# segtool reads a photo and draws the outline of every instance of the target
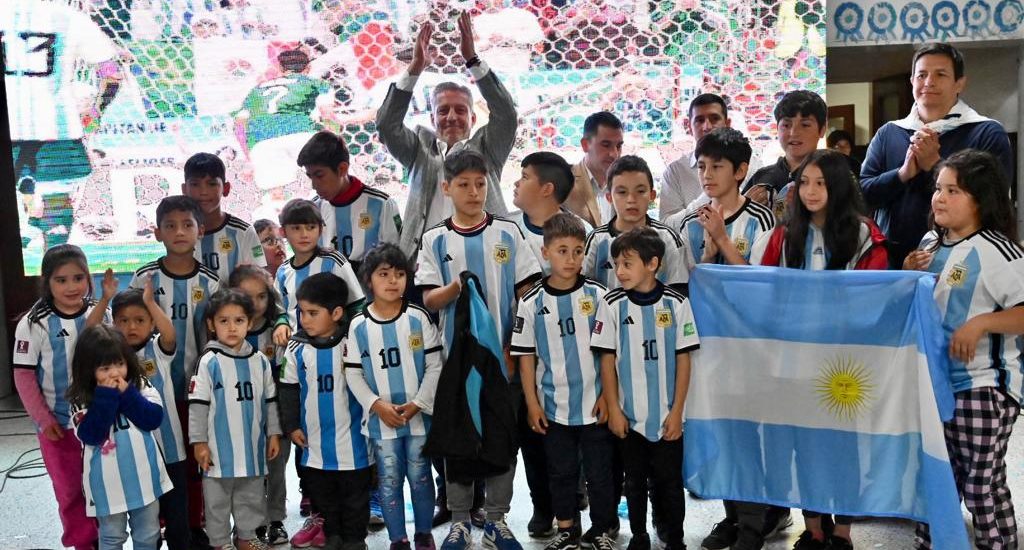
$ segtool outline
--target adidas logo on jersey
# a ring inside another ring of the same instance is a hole
[[[454,261],[454,259],[450,254],[446,254],[442,259],[441,262],[444,263]]]
[[[631,316],[627,316],[623,321],[622,324],[625,325],[634,325],[635,323]]]
[[[157,287],[154,291],[154,295],[159,296],[166,295],[165,291],[163,287]]]
[[[363,358],[368,358],[370,357],[368,352],[367,350],[363,350],[360,357]]]
[[[215,384],[214,389],[214,390],[223,389],[223,386],[221,382],[219,381]]]
[[[607,261],[600,267],[603,269],[614,269],[614,265],[611,261]]]
[[[543,306],[541,310],[537,313],[541,315],[546,315],[550,314],[550,313],[549,309],[545,306]]]
[[[62,328],[57,335],[58,338],[62,338],[69,337],[70,335],[68,331],[64,328]]]

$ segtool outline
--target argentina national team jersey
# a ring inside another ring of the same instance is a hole
[[[176,401],[180,402],[186,398],[187,382],[200,351],[207,341],[207,331],[204,319],[208,298],[219,289],[219,279],[216,273],[198,262],[191,273],[184,275],[174,275],[167,271],[162,258],[144,265],[136,271],[129,285],[130,288],[143,288],[147,277],[152,277],[152,285],[155,301],[171,320],[176,332],[177,345],[171,367],[171,377]]]
[[[804,263],[802,269],[811,270],[825,270],[831,257],[831,253],[826,247],[824,233],[813,224],[808,224],[808,233],[806,237],[804,249]],[[843,269],[851,270],[856,268],[858,263],[873,247],[870,228],[865,222],[861,222],[860,227],[857,250]],[[771,240],[773,231],[769,231],[762,234],[755,243],[749,258],[750,265],[760,265]],[[787,267],[784,251],[779,257],[779,266]],[[783,251],[786,243],[783,241]]]
[[[392,320],[381,320],[374,317],[369,307],[355,317],[350,325],[345,357],[346,375],[351,390],[363,407],[362,434],[376,440],[393,439],[409,435],[426,436],[430,426],[428,415],[432,413],[434,394],[442,365],[442,346],[439,333],[426,310],[404,301],[400,314]],[[370,408],[378,398],[393,404],[413,402],[423,411],[399,428],[388,427],[377,415],[370,412]]]
[[[768,207],[744,197],[744,204],[734,213],[724,220],[725,231],[741,256],[749,262],[753,247],[762,234],[770,233],[775,225],[775,216]],[[666,223],[677,229],[687,245],[684,257],[684,268],[690,273],[700,263],[705,249],[704,228],[698,221],[698,211],[687,214],[681,212],[669,217]],[[720,252],[711,263],[720,264],[727,263]]]
[[[265,268],[266,261],[260,240],[254,228],[239,218],[226,213],[224,223],[218,228],[210,228],[201,236],[195,250],[195,258],[208,268],[216,272],[220,280],[227,281],[231,273],[238,265],[247,264]]]
[[[943,330],[948,336],[970,319],[981,314],[1000,311],[1024,305],[1024,249],[1017,243],[994,231],[981,230],[959,241],[942,243],[936,251],[928,270],[939,275],[933,292],[942,317]],[[953,358],[950,376],[954,392],[983,387],[999,387],[1020,404],[1024,395],[1024,372],[1021,361],[1021,340],[1020,336],[991,333],[982,337],[977,344],[974,359],[967,364]],[[933,230],[924,237],[920,248],[930,251],[938,236]]]
[[[212,465],[204,475],[215,478],[229,478],[263,476],[267,473],[266,462],[268,407],[276,407],[276,389],[269,360],[260,352],[243,343],[242,355],[235,355],[219,348],[208,348],[200,359],[189,388],[189,403],[209,405],[207,424]]]
[[[183,433],[179,417],[176,411],[174,389],[171,383],[171,366],[175,355],[166,353],[160,347],[158,335],[153,335],[137,352],[140,367],[149,382],[159,394],[164,405],[163,419],[160,426],[156,432],[167,464],[177,463],[186,459]]]
[[[85,327],[85,322],[96,302],[89,302],[78,314],[65,315],[50,305],[43,304],[33,313],[27,314],[19,320],[16,330],[12,365],[16,368],[25,368],[34,370],[46,404],[62,427],[71,428],[70,405],[65,395],[70,384],[72,359],[78,335]]]
[[[344,370],[344,351],[345,341],[340,333],[320,342],[309,339],[304,332],[298,332],[289,342],[284,356],[281,383],[299,386],[299,426],[305,435],[308,446],[303,452],[300,464],[305,467],[331,471],[363,469],[375,463],[367,438],[359,432],[358,427],[363,417],[363,410],[347,385]]]
[[[298,302],[295,297],[296,291],[309,276],[325,272],[334,274],[345,282],[348,290],[348,300],[346,306],[363,300],[364,296],[360,285],[350,263],[338,252],[331,250],[319,249],[307,262],[301,265],[295,265],[295,257],[291,258],[279,266],[275,279],[275,289],[282,298],[283,307],[289,318],[289,323],[293,330],[298,330]]]
[[[611,255],[611,244],[620,233],[614,225],[617,218],[613,217],[607,224],[598,227],[589,235],[586,244],[582,274],[602,284],[607,288],[618,288],[620,284],[615,273],[614,261]],[[647,216],[646,225],[657,232],[665,244],[665,252],[657,276],[658,280],[669,285],[688,283],[689,271],[684,267],[685,244],[676,232],[668,226]]]
[[[387,242],[398,245],[401,228],[401,218],[396,202],[382,191],[364,186],[361,191],[351,202],[341,205],[336,205],[317,196],[314,201],[319,208],[325,224],[321,233],[320,246],[336,249],[350,261],[356,263],[361,262],[367,252],[379,243]]]
[[[545,276],[550,274],[550,263],[544,259],[541,248],[544,246],[543,235],[543,227],[532,224],[525,213],[521,211],[517,211],[506,216],[512,220],[519,226],[525,237],[527,243],[537,259],[542,271]],[[577,215],[562,208],[560,212],[570,214],[581,223],[584,229],[584,234],[589,234],[593,229],[590,224]]]
[[[512,311],[516,303],[515,287],[531,282],[540,276],[540,266],[535,256],[526,244],[522,232],[513,221],[486,213],[484,221],[477,227],[467,232],[457,229],[450,218],[427,231],[423,236],[414,283],[426,289],[441,287],[459,279],[460,273],[468,270],[478,277],[487,306],[493,317],[503,346],[510,343]],[[438,312],[446,349],[450,349],[454,335],[454,311],[456,302],[454,301]]]
[[[535,383],[538,389],[538,397],[548,419],[563,425],[574,426],[594,424],[597,420],[592,411],[601,392],[599,363],[591,347],[591,335],[596,322],[597,307],[606,294],[606,289],[600,284],[580,276],[574,288],[562,290],[551,287],[546,279],[529,290],[520,300],[513,328],[511,355],[537,355]]]
[[[164,458],[158,443],[155,431],[145,431],[138,428],[124,415],[119,413],[106,440],[101,446],[83,445],[83,486],[87,502],[86,514],[91,517],[101,517],[139,509],[153,502],[174,487],[164,467]],[[147,382],[140,390],[141,395],[150,402],[163,405],[159,392]],[[88,412],[85,408],[73,410],[75,432]]]
[[[273,336],[274,324],[272,319],[265,319],[263,325],[247,332],[245,340],[255,349],[262,352],[270,362],[273,369],[275,379],[279,378],[280,374],[277,367],[280,363],[280,355],[281,349],[273,344]]]
[[[619,404],[632,429],[651,441],[659,441],[663,433],[663,424],[675,399],[676,369],[676,356],[696,350],[700,345],[689,301],[675,290],[659,284],[655,290],[645,295],[619,289],[609,291],[598,305],[597,316],[592,335],[592,348],[599,353],[611,353],[615,355],[619,389]]]

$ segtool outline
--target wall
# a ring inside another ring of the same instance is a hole
[[[968,81],[963,99],[982,115],[998,120],[1006,127],[1007,132],[1020,132],[1022,115],[1018,108],[1018,93],[1016,76],[1022,68],[1018,63],[1018,50],[1012,47],[1006,48],[965,49],[964,54]]]
[[[871,83],[849,83],[847,84],[826,84],[826,99],[829,106],[835,106],[851,104],[855,104],[855,145],[867,145],[871,137]]]

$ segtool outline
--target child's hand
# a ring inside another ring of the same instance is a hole
[[[304,433],[301,429],[297,429],[290,433],[290,438],[293,443],[303,448],[307,448],[308,446]]]
[[[146,306],[151,306],[156,305],[154,294],[152,279],[152,274],[150,274],[145,276],[145,280],[143,284],[143,301]]]
[[[528,405],[527,411],[528,417],[528,423],[532,431],[542,435],[546,435],[546,428],[549,426],[543,410],[540,406],[532,406]]]
[[[986,331],[981,320],[977,316],[970,319],[953,333],[950,340],[949,351],[951,357],[964,363],[968,363],[974,359],[977,343],[985,335]]]
[[[115,387],[119,393],[124,393],[128,386],[127,382],[123,377],[118,377],[112,380],[116,384],[112,387]]]
[[[266,454],[268,460],[274,460],[279,455],[280,449],[280,441],[279,443],[280,436],[276,435],[272,435],[268,440],[267,445],[267,449]]]
[[[608,427],[612,433],[621,439],[625,439],[628,433],[629,427],[628,421],[621,410],[614,410],[618,407],[615,407],[609,414]]]
[[[748,199],[767,206],[769,197],[768,187],[761,185],[753,185],[745,194]]]
[[[598,395],[597,400],[592,410],[592,414],[597,418],[597,424],[605,424],[608,420],[608,410],[605,401],[601,395]]]
[[[710,205],[704,205],[697,211],[697,221],[706,230],[706,235],[716,242],[726,237],[724,220],[720,212]],[[705,240],[707,248],[707,236]]]
[[[102,282],[102,291],[101,300],[108,302],[117,294],[119,286],[117,279],[115,278],[113,269],[109,268],[104,272],[104,276]]]
[[[933,253],[923,250],[913,250],[905,259],[903,265],[903,270],[913,270],[922,271],[927,270],[933,258]]]
[[[285,346],[287,345],[291,335],[291,330],[289,326],[283,324],[274,329],[273,336],[272,334],[273,343],[278,346]]]
[[[682,436],[683,430],[683,422],[681,414],[674,414],[670,413],[663,424],[664,431],[663,435],[663,439],[667,441],[672,441],[677,440]]]
[[[203,442],[193,444],[193,450],[196,461],[202,471],[207,472],[213,464],[211,457],[211,453],[208,444]]]
[[[405,425],[406,419],[401,416],[394,405],[379,398],[371,407],[371,411],[375,413],[386,425],[392,428],[398,428]]]
[[[42,434],[50,441],[56,442],[61,440],[65,436],[64,431],[58,423],[55,422],[42,429]]]
[[[704,231],[704,249],[702,254],[701,263],[713,263],[719,252],[719,250],[713,239],[707,230]]]
[[[396,406],[395,409],[402,417],[407,422],[416,416],[421,410],[418,405],[412,402],[408,402],[404,404]]]

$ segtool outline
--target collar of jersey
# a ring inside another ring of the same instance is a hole
[[[543,235],[543,228],[534,224],[529,220],[529,217],[524,210],[523,212],[521,212],[524,227],[529,231],[534,234],[539,235]]]
[[[331,205],[340,207],[343,206],[347,206],[354,202],[361,194],[364,188],[364,184],[357,178],[355,176],[349,175],[349,187],[339,193],[329,201]]]
[[[742,204],[739,209],[730,216],[730,217],[723,220],[723,224],[728,227],[731,224],[747,209],[750,203],[750,199],[745,196],[741,194],[740,197],[742,201]]]
[[[408,301],[403,298],[401,307],[398,314],[393,319],[383,320],[373,316],[369,308],[372,301],[366,303],[362,310],[363,313],[366,318],[378,324],[384,325],[392,323],[404,314],[407,309]]]
[[[314,338],[309,336],[304,330],[300,330],[292,336],[292,340],[301,343],[310,345],[318,349],[328,349],[337,346],[345,335],[339,326],[338,329],[330,336],[325,338],[319,337]]]
[[[463,236],[474,236],[480,233],[490,225],[493,220],[493,216],[489,213],[485,211],[485,219],[475,226],[470,228],[460,228],[459,226],[455,225],[452,217],[446,218],[445,223],[448,229],[456,232]]]
[[[209,341],[206,345],[206,350],[211,351],[218,354],[222,354],[230,357],[239,358],[247,358],[252,356],[257,350],[247,341],[243,339],[239,352],[236,352],[223,344],[215,340]]]
[[[179,280],[185,280],[190,279],[196,275],[200,270],[201,265],[199,261],[195,261],[195,267],[190,273],[183,275],[177,275],[170,272],[164,267],[164,257],[162,257],[157,260],[161,273],[169,278]]]
[[[661,281],[657,281],[656,286],[652,291],[645,293],[629,290],[626,291],[627,296],[632,303],[643,306],[654,304],[660,300],[664,292],[664,285]]]
[[[944,236],[941,240],[940,246],[950,248],[972,239],[972,238],[985,230],[986,229],[982,228],[961,239],[955,241],[947,242]]]
[[[224,219],[222,223],[217,227],[213,229],[204,229],[204,236],[208,235],[212,235],[220,231],[228,224],[232,217],[229,213],[224,213]]]
[[[268,327],[272,325],[271,319],[265,316],[264,322],[259,328],[255,328],[247,332],[247,335],[256,335],[260,334],[265,331]]]
[[[88,309],[92,304],[90,300],[83,300],[83,305],[80,310],[72,314],[66,314],[60,311],[51,300],[47,305],[52,314],[60,318],[69,320],[77,318],[85,314]]]
[[[609,220],[607,225],[609,234],[613,238],[618,236],[621,232],[615,228],[615,222],[617,219],[617,213]],[[645,214],[645,227],[651,227],[653,222],[652,218],[648,215]]]
[[[568,289],[560,289],[550,286],[549,283],[550,275],[543,278],[543,285],[545,290],[549,295],[556,296],[560,296],[570,294],[581,288],[584,284],[586,280],[582,274],[579,274],[576,281],[573,286]]]
[[[318,246],[316,252],[304,263],[298,266],[295,262],[295,257],[294,255],[286,261],[293,269],[298,270],[308,266],[316,259],[322,256],[324,251]]]

